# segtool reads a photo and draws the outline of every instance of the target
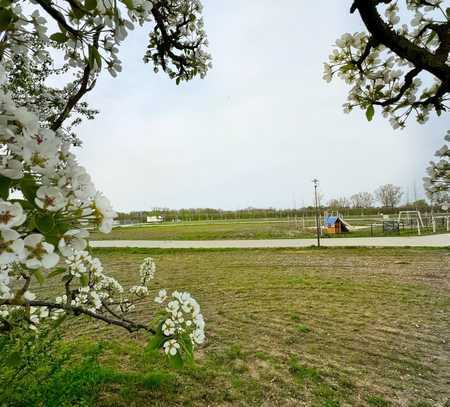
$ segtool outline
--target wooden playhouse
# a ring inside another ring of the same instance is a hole
[[[325,232],[328,234],[336,234],[345,233],[350,231],[348,223],[343,220],[340,216],[326,216],[324,220]]]

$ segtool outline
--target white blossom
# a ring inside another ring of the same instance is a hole
[[[0,200],[0,229],[9,229],[17,227],[21,225],[25,222],[26,216],[21,206],[18,202],[12,203],[6,201]]]
[[[87,242],[85,239],[89,236],[89,232],[84,229],[73,229],[64,233],[58,244],[58,248],[61,254],[66,257],[73,256],[77,252],[83,251],[87,247]]]
[[[10,275],[9,275],[11,270],[10,265],[0,265],[0,299],[7,299],[11,297],[12,296],[11,289],[9,285],[10,283]],[[1,313],[1,309],[0,307],[0,311]]]
[[[16,159],[8,157],[1,157],[0,174],[8,178],[13,179],[19,179],[23,177],[23,166],[22,162]]]
[[[166,300],[167,296],[167,291],[165,289],[161,289],[162,290],[159,290],[158,294],[155,298],[154,301],[160,304],[161,304]]]
[[[52,187],[42,186],[37,191],[35,201],[36,205],[42,209],[49,211],[57,211],[65,207],[67,202],[60,190],[56,187]]]
[[[0,265],[7,265],[22,259],[24,255],[24,242],[17,231],[9,229],[0,229],[0,234],[1,238],[0,243]]]
[[[168,302],[165,309],[169,316],[161,325],[161,329],[164,335],[170,337],[176,337],[181,334],[188,333],[193,345],[197,344],[201,344],[205,341],[205,336],[204,332],[205,324],[203,316],[200,311],[200,307],[196,300],[192,297],[190,293],[174,291],[171,296],[172,300]],[[162,303],[165,298],[166,294],[165,290],[161,290],[158,297],[154,300],[159,303]]]
[[[117,215],[115,211],[113,210],[111,205],[108,199],[101,193],[98,191],[94,198],[93,209],[98,220],[99,224],[99,230],[103,233],[108,233],[112,230],[113,220]]]
[[[167,355],[174,356],[179,352],[180,346],[180,345],[176,340],[172,339],[167,341],[166,341],[163,346],[164,346],[164,350]]]
[[[54,246],[51,244],[44,241],[44,236],[40,234],[32,234],[27,236],[24,240],[24,262],[26,266],[31,269],[36,269],[42,267],[48,269],[53,267],[57,264],[59,260],[59,256],[54,252]]]

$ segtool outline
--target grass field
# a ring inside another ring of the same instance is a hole
[[[102,234],[98,233],[92,236],[93,240],[207,240],[230,239],[258,239],[289,238],[314,237],[314,230],[306,230],[303,232],[297,229],[294,223],[273,221],[269,222],[254,222],[223,222],[211,223],[197,222],[174,224],[149,225],[133,227],[131,226],[116,228],[109,234]]]
[[[302,230],[301,225],[294,222],[280,221],[252,221],[244,222],[198,222],[151,225],[131,226],[114,228],[110,234],[95,233],[92,237],[93,240],[187,240],[260,239],[301,238],[312,238],[316,235],[314,227],[306,227]],[[372,235],[369,224],[369,228],[338,235],[331,235],[328,237],[364,237]],[[373,228],[373,236],[382,236],[383,234],[380,226]],[[417,235],[416,230],[402,230],[400,235]],[[423,235],[430,231],[422,231]]]
[[[196,364],[181,370],[170,369],[161,354],[145,351],[145,337],[139,335],[134,342],[122,330],[80,320],[74,322],[77,341],[85,337],[105,340],[105,353],[102,359],[101,394],[95,406],[323,406],[409,406],[413,407],[444,406],[450,395],[450,251],[443,249],[360,249],[184,250],[107,249],[96,251],[109,271],[127,285],[133,284],[137,267],[144,257],[151,255],[158,265],[154,288],[185,289],[193,293],[202,305],[207,325],[207,343],[198,351]],[[135,317],[144,322],[155,306],[150,300],[137,309]]]

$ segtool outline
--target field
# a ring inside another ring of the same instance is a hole
[[[315,234],[314,219],[307,219],[304,229],[301,221],[274,220],[260,221],[255,220],[241,221],[224,221],[172,223],[166,223],[154,225],[146,225],[117,227],[109,234],[96,233],[92,236],[92,240],[186,240],[263,239],[298,238],[313,238]],[[361,218],[353,219],[349,218],[349,222],[358,229],[349,233],[338,235],[329,235],[329,237],[346,237],[383,236],[379,218]],[[416,230],[405,229],[401,231],[401,235],[418,235]],[[422,230],[422,234],[429,233],[431,230]],[[375,224],[371,230],[370,223]]]
[[[76,342],[83,343],[83,337],[105,340],[105,353],[102,359],[102,367],[106,373],[100,380],[101,391],[96,406],[271,406],[444,406],[450,396],[450,252],[445,249],[349,249],[209,250],[179,250],[105,249],[96,251],[108,270],[127,285],[133,284],[137,267],[144,257],[151,255],[159,265],[154,288],[185,289],[193,293],[202,305],[207,325],[207,342],[198,352],[195,365],[179,370],[170,369],[161,354],[145,351],[145,338],[141,335],[133,342],[122,330],[80,320],[75,321]],[[150,300],[137,309],[135,317],[145,322],[155,305]]]

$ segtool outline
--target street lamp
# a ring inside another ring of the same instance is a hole
[[[316,219],[316,223],[317,243],[317,247],[320,247],[320,233],[321,235],[320,229],[320,225],[319,221],[320,217],[319,212],[318,198],[317,189],[319,182],[318,178],[317,180],[315,177],[312,181],[314,185],[315,205]]]

